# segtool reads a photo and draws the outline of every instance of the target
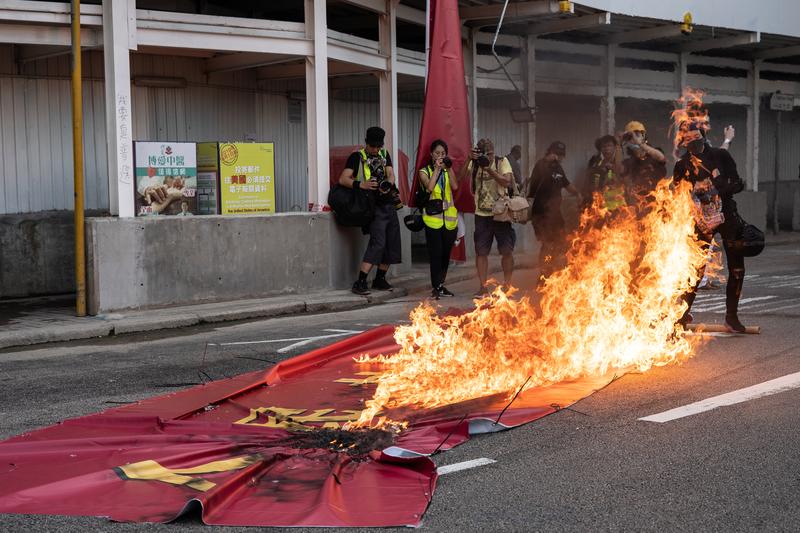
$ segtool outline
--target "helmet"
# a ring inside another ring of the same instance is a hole
[[[403,220],[406,228],[413,232],[417,232],[424,229],[424,224],[422,215],[418,212],[412,214],[406,215]]]
[[[629,121],[625,127],[625,133],[632,133],[636,131],[642,131],[646,133],[646,129],[643,123],[636,121]]]
[[[726,239],[724,243],[727,249],[735,253],[737,253],[745,257],[751,257],[759,255],[763,250],[765,246],[765,234],[755,226],[751,224],[745,224],[738,239],[730,240]]]

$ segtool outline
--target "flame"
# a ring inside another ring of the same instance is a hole
[[[566,266],[548,277],[541,288],[538,305],[529,297],[513,298],[514,289],[504,293],[501,289],[478,301],[476,310],[457,316],[438,316],[433,306],[423,303],[411,312],[411,324],[396,328],[395,339],[401,350],[392,356],[360,357],[359,363],[382,363],[383,371],[377,378],[377,388],[355,426],[369,426],[379,412],[405,406],[430,408],[497,394],[507,394],[509,398],[519,391],[591,375],[602,375],[613,370],[643,370],[684,360],[692,355],[698,338],[684,335],[676,323],[687,307],[680,296],[697,282],[700,268],[706,260],[706,252],[695,236],[689,183],[663,180],[657,187],[649,204],[643,208],[623,207],[610,214],[598,203],[582,215],[580,227],[572,236]]]
[[[681,96],[675,103],[675,109],[671,112],[672,124],[670,129],[670,133],[673,139],[673,153],[677,159],[681,148],[685,141],[686,134],[688,133],[690,124],[696,123],[701,126],[706,133],[710,130],[710,121],[708,112],[703,101],[703,97],[705,93],[701,90],[685,87]]]

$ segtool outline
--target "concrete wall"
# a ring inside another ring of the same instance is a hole
[[[87,219],[88,302],[90,314],[119,310],[260,297],[279,294],[350,287],[355,277],[367,241],[357,228],[340,228],[334,221],[331,213],[286,213],[267,216],[221,216],[120,219],[108,217]],[[404,264],[394,267],[394,273],[404,273],[410,269],[410,241],[408,231],[403,228]]]
[[[30,214],[0,216],[0,298],[8,298],[73,292],[75,287],[73,258],[74,236],[74,226],[71,212],[63,211],[55,211]]]

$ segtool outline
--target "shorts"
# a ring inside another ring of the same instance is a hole
[[[558,241],[564,238],[565,230],[565,222],[562,216],[533,215],[532,222],[537,240],[541,242],[553,242]]]
[[[393,205],[379,205],[375,206],[374,218],[369,226],[370,239],[363,257],[363,262],[375,265],[380,264],[398,264],[402,262],[401,253],[401,244],[400,227],[397,212]]]
[[[475,215],[475,222],[474,242],[476,255],[481,256],[489,256],[493,242],[496,239],[498,251],[503,256],[511,254],[514,250],[516,239],[516,235],[511,222],[499,222],[494,220],[492,216],[483,216]]]

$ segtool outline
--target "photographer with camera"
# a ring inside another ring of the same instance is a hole
[[[628,183],[631,194],[629,200],[634,204],[641,200],[655,189],[656,184],[667,176],[666,158],[662,150],[648,145],[646,127],[639,121],[629,121],[621,138],[623,151],[630,156],[623,161],[623,176]]]
[[[426,244],[429,256],[432,291],[431,296],[436,299],[445,296],[455,296],[444,285],[449,265],[451,251],[457,237],[458,213],[454,203],[454,195],[458,188],[457,180],[451,178],[452,161],[448,156],[448,145],[440,138],[431,143],[429,161],[426,167],[420,169],[418,175],[420,187],[426,193],[427,199],[422,210],[422,217],[425,228]]]
[[[494,221],[493,207],[497,201],[514,182],[513,171],[506,157],[495,157],[494,143],[488,139],[480,139],[470,154],[470,159],[458,172],[458,182],[471,173],[472,177],[472,189],[475,200],[475,225],[474,240],[476,256],[476,268],[480,284],[475,296],[479,297],[489,294],[486,285],[488,274],[488,258],[493,242],[496,240],[504,276],[504,286],[510,286],[514,264],[513,254],[516,238],[511,222]]]
[[[371,294],[367,282],[367,276],[374,265],[378,265],[376,276],[372,283],[372,289],[385,291],[394,289],[385,278],[391,264],[401,263],[401,242],[399,221],[396,213],[402,206],[395,180],[391,158],[387,150],[383,149],[385,132],[381,127],[371,127],[366,130],[365,148],[351,154],[339,179],[340,185],[350,188],[359,188],[369,191],[375,204],[374,217],[368,227],[364,228],[371,236],[363,257],[358,277],[351,290],[356,294],[361,295]]]
[[[526,196],[531,204],[531,218],[535,234],[540,243],[539,264],[540,271],[539,284],[553,272],[556,260],[562,255],[565,241],[565,221],[561,212],[562,188],[580,199],[580,194],[567,178],[561,163],[566,158],[566,147],[563,142],[554,141],[549,146],[544,157],[537,162],[533,169],[529,180]]]

